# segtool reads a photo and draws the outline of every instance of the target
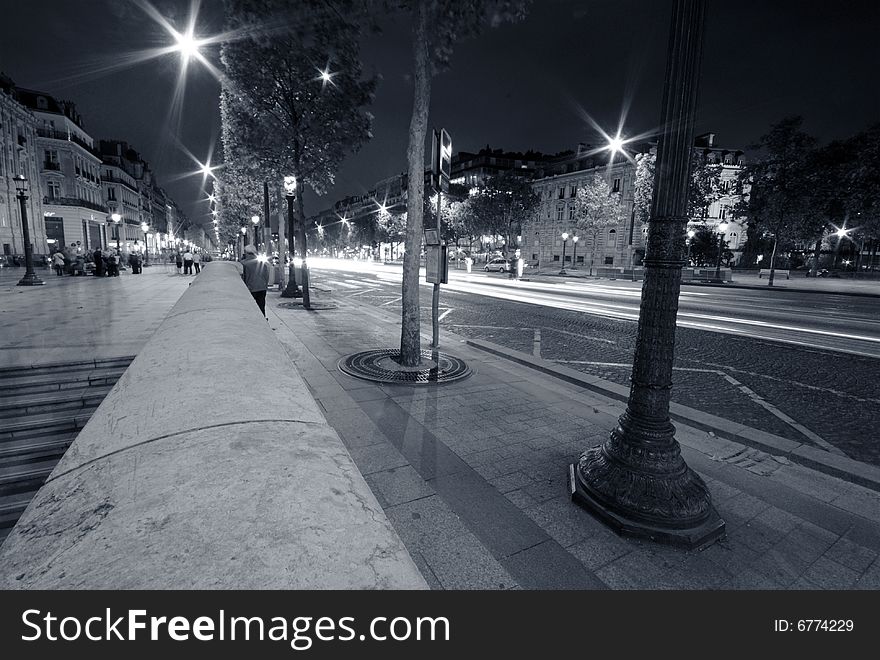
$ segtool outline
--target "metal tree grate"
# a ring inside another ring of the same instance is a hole
[[[353,354],[340,359],[338,367],[342,372],[355,377],[376,382],[417,385],[450,382],[465,378],[471,374],[471,370],[463,360],[447,354],[425,350],[420,351],[422,358],[429,361],[436,361],[436,368],[427,368],[416,370],[390,369],[381,365],[380,361],[395,360],[401,352],[397,349],[374,349]]]

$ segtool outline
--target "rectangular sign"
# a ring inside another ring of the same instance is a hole
[[[447,283],[448,279],[448,266],[446,257],[447,251],[446,246],[438,245],[426,245],[426,282],[437,284]]]

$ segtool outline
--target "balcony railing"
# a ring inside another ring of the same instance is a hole
[[[80,198],[64,197],[57,197],[51,198],[47,196],[42,199],[44,204],[64,206],[71,206],[87,208],[106,214],[108,210],[106,206],[94,203]]]
[[[100,157],[96,150],[84,140],[74,133],[69,133],[48,129],[37,129],[37,135],[41,137],[69,141],[74,142],[93,155]]]

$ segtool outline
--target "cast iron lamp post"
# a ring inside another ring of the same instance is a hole
[[[254,233],[254,245],[258,252],[260,247],[260,241],[258,233],[259,229],[260,220],[260,216],[255,215],[251,217],[251,221],[254,225],[253,229]]]
[[[21,174],[13,178],[17,192],[17,199],[19,200],[22,231],[22,235],[24,247],[26,272],[22,279],[18,282],[18,286],[30,286],[43,285],[46,283],[34,272],[32,246],[30,240],[30,233],[28,225],[26,202],[29,198],[27,194],[27,180],[25,176]]]
[[[684,461],[669,414],[676,320],[686,235],[688,183],[693,145],[697,89],[706,0],[674,0],[660,127],[665,127],[658,144],[655,184],[645,261],[645,272],[629,398],[625,411],[606,443],[586,450],[569,470],[572,498],[619,533],[687,547],[699,547],[724,535],[725,525],[714,509],[706,484]]]
[[[122,218],[120,214],[116,213],[111,214],[111,218],[116,225],[116,238],[117,256],[120,252],[120,234],[121,228],[120,223]]]
[[[563,232],[561,235],[563,242],[562,260],[562,264],[560,272],[560,275],[566,275],[565,265],[566,247],[569,236],[567,232]]]
[[[149,224],[145,222],[141,222],[141,228],[144,234],[144,264],[149,266],[149,255],[148,238]]]
[[[287,204],[287,238],[289,247],[287,256],[289,273],[287,287],[281,292],[281,297],[286,298],[295,298],[303,296],[296,282],[295,270],[295,266],[293,262],[294,248],[294,212],[293,207],[296,194],[296,185],[294,177],[284,177],[284,187]],[[283,267],[284,254],[283,245],[279,245],[279,265]]]
[[[572,237],[573,247],[573,262],[572,269],[577,269],[576,253],[577,245],[580,237],[576,235]]]
[[[696,233],[693,229],[687,231],[687,254],[686,265],[690,265],[692,245],[692,241]]]
[[[718,226],[718,253],[716,267],[715,279],[719,281],[721,280],[720,269],[721,267],[722,255],[724,244],[724,238],[729,225],[725,222],[721,222]]]

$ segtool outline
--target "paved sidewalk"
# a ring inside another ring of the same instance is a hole
[[[397,346],[400,318],[349,300],[333,299],[339,308],[315,312],[278,307],[286,302],[271,292],[266,303],[271,325],[347,447],[429,584],[437,589],[747,588],[880,589],[880,494],[678,423],[678,434],[686,461],[706,479],[718,511],[727,523],[727,537],[702,551],[686,551],[620,538],[571,502],[567,490],[567,467],[584,448],[603,442],[624,404],[467,346],[456,335],[441,334],[441,347],[468,361],[476,373],[468,379],[447,385],[416,388],[375,384],[346,376],[335,367],[340,357],[364,349]]]
[[[70,276],[59,277],[49,270],[38,269],[38,273],[47,284],[36,287],[17,287],[17,282],[23,274],[24,268],[4,268],[0,274],[0,367],[62,362],[135,355],[140,349],[187,287],[192,277],[179,276],[161,265],[144,269],[142,274],[136,276],[124,270],[119,277]]]

